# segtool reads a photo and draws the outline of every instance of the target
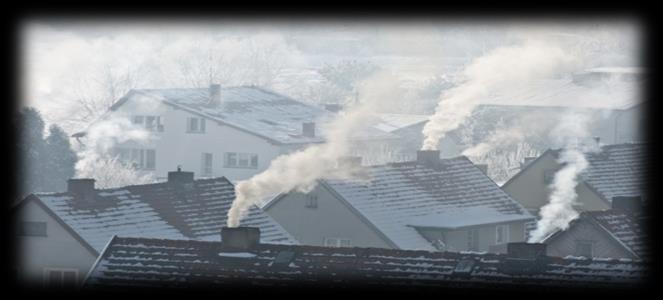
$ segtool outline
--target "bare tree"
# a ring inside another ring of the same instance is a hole
[[[142,174],[138,171],[130,166],[120,161],[117,157],[103,156],[87,162],[85,168],[81,168],[78,170],[76,175],[83,178],[92,178],[96,180],[96,185],[100,188],[112,188],[130,185],[153,183],[155,180],[154,176],[150,174]]]

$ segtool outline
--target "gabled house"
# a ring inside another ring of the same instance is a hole
[[[611,208],[612,198],[620,196],[641,196],[645,203],[647,200],[646,179],[648,175],[646,149],[647,143],[625,143],[623,144],[603,145],[598,152],[589,152],[585,154],[587,160],[589,164],[588,168],[580,174],[580,179],[576,189],[578,197],[574,208],[579,211],[604,210]],[[548,202],[554,175],[562,166],[556,161],[561,150],[548,150],[540,156],[526,165],[522,170],[503,185],[502,189],[532,213],[538,216],[539,209]]]
[[[105,122],[126,122],[149,133],[149,138],[124,137],[107,142],[114,144],[109,154],[119,156],[120,160],[130,163],[143,172],[154,173],[158,179],[165,180],[167,172],[178,165],[185,169],[195,170],[198,177],[216,177],[223,176],[234,181],[248,178],[265,170],[274,158],[312,144],[324,142],[326,133],[324,124],[332,119],[335,114],[325,109],[305,104],[280,94],[254,86],[222,87],[214,83],[208,88],[138,89],[129,92],[115,103],[104,116],[90,126]],[[368,127],[355,132],[353,138],[358,150],[371,152],[382,149],[391,142],[398,140],[398,136],[372,127]],[[85,146],[88,130],[73,135]]]
[[[279,195],[262,206],[263,210],[277,221],[302,244],[343,247],[349,246],[452,251],[487,251],[502,252],[506,243],[525,241],[525,223],[535,220],[520,204],[503,191],[477,166],[464,157],[439,159],[439,151],[419,151],[416,161],[362,167],[368,179],[321,179],[315,188],[307,193],[292,192]]]
[[[118,288],[161,288],[180,289],[185,288],[258,287],[265,289],[272,287],[346,287],[357,286],[399,290],[407,287],[424,288],[477,288],[530,290],[574,287],[592,291],[635,288],[645,279],[645,264],[636,260],[595,260],[576,258],[563,258],[547,256],[544,244],[512,243],[505,254],[458,252],[437,252],[375,248],[338,248],[300,245],[282,245],[258,243],[260,232],[254,228],[238,227],[229,235],[224,227],[222,241],[189,241],[143,238],[113,237],[92,268],[84,284],[86,290],[112,290]]]
[[[648,236],[645,230],[646,215],[641,206],[640,197],[616,197],[613,201],[613,208],[608,210],[582,212],[578,218],[571,222],[568,229],[555,231],[541,242],[548,245],[548,253],[554,256],[571,256],[603,258],[623,258],[645,260],[650,259],[651,253],[648,243]]]
[[[20,259],[16,267],[20,281],[35,284],[59,285],[80,282],[112,236],[142,237],[190,240],[217,240],[221,227],[226,225],[227,212],[235,196],[233,185],[225,177],[208,179],[194,180],[192,172],[169,172],[168,182],[129,186],[110,189],[94,189],[94,179],[70,179],[67,192],[33,194],[24,199],[12,209],[17,219],[17,253]],[[258,227],[264,232],[262,240],[272,243],[296,243],[295,239],[259,208],[253,207],[242,224]]]

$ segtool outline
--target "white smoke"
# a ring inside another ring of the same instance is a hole
[[[539,213],[541,218],[537,223],[537,227],[531,234],[528,242],[538,242],[557,229],[566,230],[570,222],[578,217],[578,213],[573,207],[576,202],[577,196],[576,189],[579,174],[587,168],[588,164],[583,153],[577,148],[562,150],[558,162],[566,165],[556,173],[552,185],[552,192],[550,196],[549,203],[542,207]]]
[[[492,93],[500,89],[516,89],[528,82],[536,79],[549,78],[566,70],[575,64],[575,59],[560,48],[540,41],[529,40],[521,45],[498,48],[476,59],[467,67],[462,72],[465,82],[445,93],[438,104],[436,110],[424,127],[423,132],[425,138],[422,146],[422,150],[432,150],[437,149],[439,140],[462,124],[471,114],[474,109],[484,99]]]
[[[351,153],[352,143],[352,135],[358,130],[369,124],[378,103],[388,96],[380,93],[384,88],[394,83],[385,78],[392,78],[386,75],[390,70],[384,70],[361,82],[359,86],[360,99],[359,103],[337,116],[328,126],[325,144],[314,145],[290,154],[280,156],[273,160],[268,169],[254,176],[247,180],[241,181],[235,186],[236,197],[228,213],[227,227],[238,227],[241,219],[246,216],[251,206],[258,203],[268,196],[292,191],[309,192],[316,186],[318,180],[322,178],[365,178],[359,167],[338,167],[338,161]]]
[[[577,198],[576,188],[578,184],[580,174],[589,166],[585,156],[586,152],[599,150],[597,143],[588,142],[589,136],[588,126],[591,118],[587,114],[576,112],[570,112],[561,119],[558,126],[551,131],[551,135],[556,142],[565,144],[557,161],[564,167],[556,172],[551,186],[552,191],[549,198],[549,202],[540,209],[539,214],[541,218],[537,223],[537,227],[530,235],[529,242],[538,242],[556,230],[566,230],[572,220],[578,217],[578,213],[574,208]]]
[[[509,146],[524,141],[526,136],[520,127],[511,127],[497,130],[494,134],[490,135],[490,136],[487,140],[467,149],[462,152],[462,155],[474,157],[480,157],[485,155],[491,151],[495,149]]]

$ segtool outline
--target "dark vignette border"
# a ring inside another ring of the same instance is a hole
[[[361,295],[366,297],[385,296],[409,296],[416,293],[426,297],[437,296],[490,296],[555,297],[565,295],[596,297],[613,296],[618,297],[642,295],[655,291],[659,278],[659,260],[656,256],[660,249],[657,238],[658,230],[656,217],[658,210],[657,167],[658,140],[656,136],[655,123],[659,106],[656,87],[658,73],[659,51],[655,18],[653,5],[636,7],[636,3],[609,4],[605,2],[590,3],[583,7],[559,1],[551,4],[542,4],[538,7],[502,4],[476,8],[479,3],[475,1],[464,5],[458,3],[435,6],[392,5],[383,3],[373,5],[319,6],[286,4],[255,6],[227,5],[184,6],[187,3],[177,5],[161,3],[139,5],[134,3],[99,4],[95,7],[87,4],[21,4],[5,12],[2,21],[6,23],[4,55],[6,75],[4,82],[8,94],[2,103],[6,105],[5,130],[3,135],[8,141],[9,166],[5,174],[5,215],[2,219],[5,231],[2,250],[5,255],[7,285],[21,294],[72,292],[66,291],[42,290],[18,286],[10,266],[16,259],[16,254],[11,250],[14,243],[13,218],[9,206],[16,197],[16,182],[12,172],[17,169],[21,153],[13,153],[13,144],[17,137],[12,118],[13,113],[19,106],[19,92],[21,73],[20,29],[23,23],[35,19],[95,21],[112,21],[133,20],[150,21],[171,20],[175,22],[227,20],[253,22],[257,21],[280,22],[394,22],[450,20],[457,21],[517,21],[546,22],[587,21],[593,19],[613,18],[635,20],[639,22],[643,31],[642,65],[649,68],[649,79],[644,95],[647,100],[645,121],[649,140],[650,174],[647,186],[651,200],[649,210],[652,216],[647,227],[654,258],[650,263],[649,276],[640,288],[626,291],[591,291],[580,289],[564,289],[545,291],[515,289],[509,290],[456,290],[425,288],[366,287],[360,283],[342,288],[327,286],[294,286],[286,288],[257,288],[246,286],[235,286],[225,289],[213,289],[199,287],[184,291],[162,291],[132,290],[130,294],[140,296],[172,296],[202,294],[213,294],[224,297],[237,296],[245,297],[269,294],[278,297],[292,294],[311,297],[342,295]],[[94,291],[80,291],[71,295],[85,297],[92,296],[97,297],[101,294]],[[103,296],[128,291],[104,291]]]

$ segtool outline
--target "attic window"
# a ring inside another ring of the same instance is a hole
[[[310,194],[305,195],[306,199],[305,207],[308,208],[314,209],[318,207],[318,196],[316,195]]]
[[[46,237],[47,235],[47,223],[45,222],[21,222],[19,228],[18,236],[35,236]]]

